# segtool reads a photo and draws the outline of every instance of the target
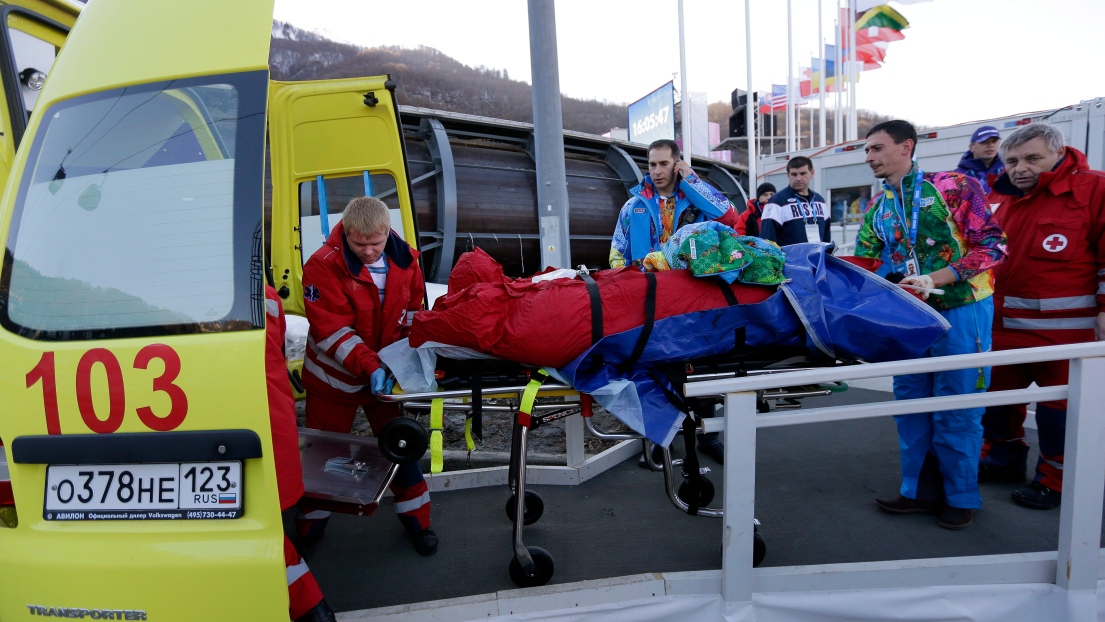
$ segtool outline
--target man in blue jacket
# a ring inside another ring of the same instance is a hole
[[[695,174],[688,163],[682,160],[678,143],[669,139],[661,139],[650,144],[648,151],[649,173],[640,184],[630,191],[632,196],[621,208],[612,241],[609,259],[611,267],[640,266],[643,259],[651,252],[660,250],[662,245],[681,227],[692,223],[715,220],[730,227],[735,227],[739,215],[726,197]],[[698,436],[698,451],[723,464],[723,445],[716,432]],[[709,405],[694,410],[699,417],[712,417],[713,406]]]
[[[621,208],[612,241],[609,259],[611,268],[619,268],[628,265],[639,265],[648,253],[659,250],[675,231],[688,224],[710,220],[714,220],[734,228],[739,215],[727,198],[695,174],[688,163],[682,160],[679,147],[675,141],[663,138],[650,144],[648,151],[649,173],[640,184],[630,191],[632,196]]]
[[[796,156],[787,162],[788,187],[775,194],[765,206],[761,217],[759,237],[772,241],[781,246],[802,243],[830,242],[829,206],[820,195],[810,190],[809,186],[814,174],[813,162],[805,156]]]
[[[1000,136],[999,131],[994,126],[980,126],[973,134],[967,151],[961,159],[955,172],[972,177],[979,181],[985,194],[990,193],[989,176],[999,177],[1005,170],[1005,166],[999,154]]]

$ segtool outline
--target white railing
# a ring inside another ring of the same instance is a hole
[[[723,559],[720,592],[726,602],[751,602],[753,592],[773,591],[945,586],[971,584],[1052,583],[1067,591],[1067,620],[1096,620],[1103,496],[1105,489],[1105,342],[1101,342],[841,367],[699,382],[686,385],[687,397],[725,394],[725,417],[704,420],[707,431],[724,430],[726,449],[724,492]],[[835,565],[832,572],[806,567],[752,571],[756,428],[927,412],[946,409],[1014,404],[1063,399],[1068,399],[1063,502],[1060,509],[1059,545],[1056,554],[1030,555],[1019,554]],[[777,387],[982,367],[1070,359],[1069,385],[959,396],[918,399],[757,415],[755,391]]]

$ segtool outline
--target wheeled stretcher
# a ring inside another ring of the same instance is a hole
[[[721,517],[723,511],[708,506],[713,498],[713,485],[699,470],[694,438],[701,426],[701,419],[692,414],[686,418],[683,426],[687,450],[685,459],[673,458],[670,445],[662,445],[662,464],[652,461],[652,442],[639,433],[609,433],[597,429],[593,423],[593,399],[552,378],[542,370],[504,361],[462,361],[439,359],[440,368],[448,373],[439,380],[439,385],[448,388],[441,391],[383,396],[383,400],[400,404],[404,412],[413,414],[432,410],[442,400],[464,399],[464,403],[450,403],[448,409],[467,411],[472,431],[479,431],[483,413],[509,413],[514,419],[508,478],[510,495],[504,508],[513,525],[512,558],[509,565],[509,575],[521,587],[543,585],[553,576],[554,567],[552,555],[541,547],[524,545],[523,528],[536,522],[543,514],[544,504],[538,493],[526,489],[527,437],[531,429],[577,414],[582,416],[588,434],[603,440],[642,440],[650,468],[663,472],[665,489],[671,502],[680,510],[694,515]],[[688,382],[800,369],[817,364],[834,364],[827,360],[814,361],[799,353],[779,359],[781,352],[777,351],[746,353],[726,359],[714,358],[686,365]],[[767,412],[773,402],[782,407],[795,407],[799,398],[828,394],[846,389],[842,382],[830,385],[789,387],[763,392],[759,397],[760,408]],[[758,564],[766,553],[766,543],[756,531],[754,564]],[[694,404],[692,412],[713,407],[713,400],[701,400]],[[682,478],[676,478],[675,468],[682,468]]]

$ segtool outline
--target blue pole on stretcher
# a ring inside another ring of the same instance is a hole
[[[364,188],[365,196],[369,197],[373,196],[372,182],[371,181],[370,174],[368,171],[364,171],[363,174],[364,184]]]
[[[320,209],[320,223],[323,242],[324,245],[330,234],[330,228],[328,222],[328,212],[325,188],[325,182],[322,175],[317,175],[317,181]]]

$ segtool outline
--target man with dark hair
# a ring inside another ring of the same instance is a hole
[[[687,163],[682,160],[678,145],[673,140],[664,139],[653,142],[648,149],[649,173],[640,184],[631,190],[632,197],[621,208],[612,241],[609,259],[611,267],[639,266],[648,253],[658,250],[681,226],[713,219],[732,228],[736,223],[738,214],[726,197],[698,177]],[[723,463],[723,446],[716,432],[699,437],[698,450],[719,462]],[[697,413],[701,416],[712,416],[711,406],[708,412]]]
[[[717,190],[699,178],[682,158],[678,145],[668,138],[654,141],[648,148],[649,173],[640,184],[631,190],[632,197],[621,208],[612,241],[609,259],[612,269],[631,265],[638,266],[648,253],[659,250],[675,231],[687,224],[709,220],[714,220],[731,227],[735,225],[738,215],[729,200]]]
[[[994,277],[991,269],[1005,260],[1005,236],[993,218],[978,181],[956,173],[923,173],[912,159],[918,136],[910,123],[898,120],[875,125],[866,136],[866,161],[877,178],[883,179],[883,192],[872,199],[856,241],[855,262],[875,270],[885,261],[902,279],[900,284],[929,304],[948,321],[951,329],[928,350],[929,357],[982,352],[990,350]],[[981,507],[976,464],[982,442],[981,422],[984,407],[895,416],[899,434],[902,481],[898,497],[875,500],[879,508],[893,514],[925,513],[938,515],[937,524],[948,529],[962,529],[973,523],[973,511]],[[990,368],[965,369],[894,377],[894,397],[901,400],[985,392]]]
[[[989,201],[998,206],[994,214],[1009,235],[1009,260],[996,269],[994,349],[999,350],[1105,340],[1105,174],[1089,169],[1085,154],[1064,144],[1063,134],[1051,124],[1035,122],[1014,131],[1000,147],[1008,169],[995,182]],[[1039,401],[1035,410],[1040,452],[1033,481],[1012,493],[1013,501],[1033,509],[1054,509],[1061,504],[1067,405],[1066,400]],[[984,442],[979,470],[979,481],[1025,481],[1027,450],[1024,440],[1025,404],[988,407],[983,419]],[[1033,382],[1042,387],[1067,384],[1070,366],[1068,360],[995,367],[991,391],[1023,389]]]
[[[828,207],[822,196],[809,190],[809,186],[814,174],[813,162],[805,156],[796,156],[787,162],[788,187],[775,194],[764,207],[760,222],[759,237],[775,242],[780,246],[808,242],[830,242],[830,213]]]
[[[1000,134],[996,127],[988,126],[982,126],[975,130],[971,137],[967,152],[962,157],[955,172],[976,178],[986,193],[990,193],[989,176],[1001,176],[1005,169],[1002,159],[999,154]]]
[[[734,228],[739,235],[760,237],[760,222],[764,206],[776,192],[775,186],[770,183],[763,183],[758,186],[755,197],[748,200],[746,210],[741,213]]]

